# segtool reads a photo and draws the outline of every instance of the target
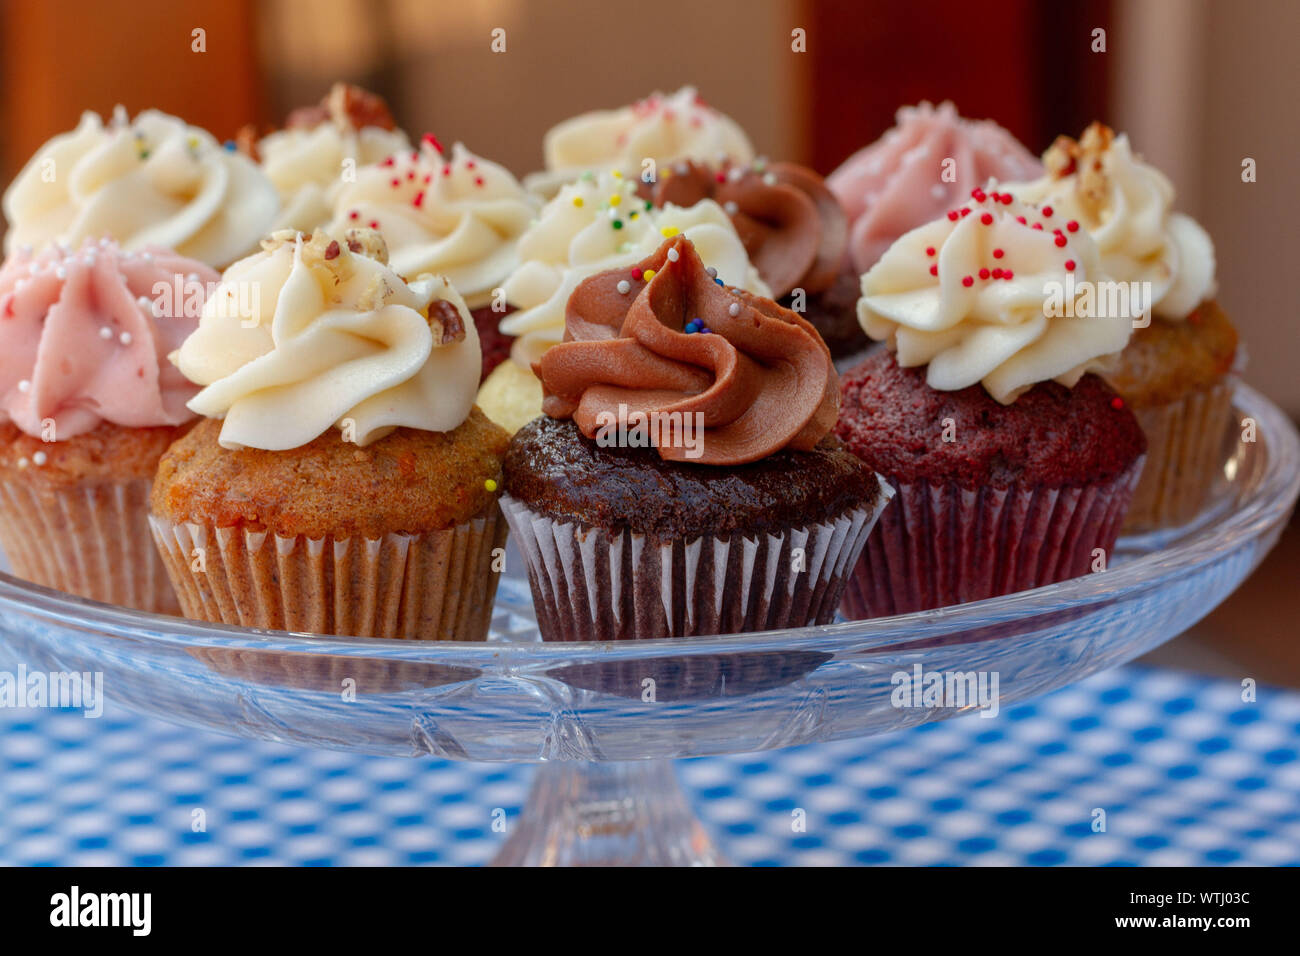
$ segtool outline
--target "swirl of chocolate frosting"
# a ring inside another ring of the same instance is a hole
[[[719,203],[729,215],[752,263],[778,299],[799,287],[811,294],[827,290],[839,275],[848,245],[848,222],[846,213],[817,173],[794,163],[757,163],[747,166],[724,164],[717,168],[685,159],[662,170],[655,184],[644,184],[642,189],[658,207],[669,203],[688,208],[706,197]]]
[[[614,421],[625,427],[639,415],[658,423],[649,432],[662,459],[725,466],[753,462],[783,449],[810,450],[829,433],[839,414],[840,390],[828,349],[809,322],[769,300],[733,287],[725,288],[710,275],[689,239],[675,235],[633,268],[610,270],[588,278],[575,289],[567,304],[565,340],[548,350],[534,366],[545,393],[543,410],[553,418],[571,417],[589,439]],[[698,444],[682,441],[678,429],[697,425],[703,427]]]

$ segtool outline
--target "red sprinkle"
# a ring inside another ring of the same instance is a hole
[[[1000,248],[995,248],[992,252],[992,254],[995,259],[999,259],[1003,258],[1004,254],[1004,250]]]
[[[390,167],[394,165],[394,157],[389,156],[380,164],[385,167]]]
[[[959,217],[959,213],[956,211],[951,211],[947,214],[949,221],[956,221]]]
[[[471,169],[475,168],[476,164],[473,160],[466,160],[465,165],[467,169]]]
[[[979,202],[984,202],[987,198],[987,196],[981,188],[977,188],[972,191],[971,196]]]
[[[1032,227],[1033,229],[1041,231],[1043,227],[1041,223],[1035,223]]]
[[[1066,229],[1072,233],[1077,231],[1079,227],[1079,222],[1072,220],[1066,223]]]
[[[400,179],[396,177],[391,180],[391,186],[395,188],[400,185]]]
[[[1000,268],[993,269],[991,274],[993,279],[999,279],[1003,278],[1004,270]]]
[[[423,142],[431,146],[440,154],[444,152],[442,145],[436,137],[431,133],[426,133],[422,138]]]
[[[415,176],[414,170],[410,170],[407,174],[407,180],[409,181],[414,180]]]
[[[963,218],[971,213],[972,210],[969,208],[963,208],[960,213]]]
[[[484,180],[482,176],[476,176],[474,180],[475,184],[480,187],[484,185]]]
[[[412,201],[413,205],[418,208],[422,207],[425,195],[424,191],[419,191]]]
[[[1076,262],[1072,259],[1070,259],[1065,261],[1065,268],[1069,271],[1073,271],[1076,267]]]
[[[962,280],[962,284],[966,287],[970,287],[973,285],[974,281],[973,277],[967,274]]]
[[[442,171],[442,175],[445,177],[451,175],[452,169],[449,163],[443,167]]]
[[[1051,206],[1044,206],[1041,211],[1043,216],[1049,218],[1053,215],[1053,210]]]
[[[1018,222],[1023,225],[1027,225],[1027,219],[1023,216],[1016,217]]]
[[[929,269],[929,273],[933,276],[937,276],[937,264],[932,264]]]
[[[1123,399],[1117,396],[1111,400],[1111,406],[1116,410],[1120,410],[1124,408],[1124,403]]]
[[[993,222],[993,216],[988,213],[984,213],[981,217],[981,223],[985,225],[991,225]]]
[[[349,212],[349,219],[354,220],[359,219],[359,214],[357,210],[353,210]]]
[[[1066,238],[1062,235],[1057,235],[1054,241],[1056,246],[1060,247],[1064,247],[1067,243]]]
[[[987,268],[981,268],[979,271],[979,278],[982,280],[987,280],[990,276],[990,270]]]
[[[1002,278],[1005,280],[1009,280],[1013,278],[1014,274],[1013,271],[1008,269],[1009,270],[1004,270]]]
[[[935,247],[927,247],[926,252],[927,256],[933,257],[936,253]]]
[[[369,228],[377,230],[379,229],[379,223],[376,219],[369,222]]]

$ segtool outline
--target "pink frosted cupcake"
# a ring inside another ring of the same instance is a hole
[[[149,486],[162,453],[196,418],[185,406],[197,391],[165,358],[195,328],[206,290],[219,276],[204,264],[161,248],[130,254],[109,240],[86,243],[74,253],[56,245],[36,255],[21,248],[0,267],[0,542],[16,575],[88,598],[152,611],[175,612],[175,599],[151,540],[147,524]]]
[[[850,219],[849,257],[857,274],[867,272],[898,237],[937,218],[969,196],[972,189],[983,186],[990,178],[1005,182],[1036,178],[1043,170],[1038,160],[1007,131],[990,120],[976,121],[961,118],[950,101],[935,107],[924,101],[917,106],[899,109],[895,127],[874,143],[856,152],[828,177],[827,185],[842,203]]]

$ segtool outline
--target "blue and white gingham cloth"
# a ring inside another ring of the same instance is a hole
[[[1300,694],[1260,686],[1254,703],[1242,703],[1240,685],[1132,667],[1100,675],[987,720],[973,715],[880,737],[757,754],[684,761],[678,765],[686,791],[727,858],[738,864],[1072,864],[1095,865],[1300,864]],[[489,861],[505,837],[491,828],[494,808],[517,820],[531,768],[365,757],[205,734],[129,714],[112,704],[98,721],[67,711],[0,710],[0,865],[477,864]],[[1097,809],[1105,811],[1105,832],[1093,831]],[[193,832],[196,809],[205,816],[206,830]],[[802,833],[791,825],[801,808],[806,822]]]

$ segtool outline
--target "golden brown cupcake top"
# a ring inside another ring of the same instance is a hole
[[[1217,301],[1210,300],[1192,311],[1185,322],[1174,323],[1153,321],[1148,327],[1136,330],[1124,351],[1115,357],[1113,367],[1104,375],[1110,383],[1133,407],[1149,407],[1177,400],[1191,390],[1206,388],[1218,384],[1234,365],[1237,349],[1237,332]]]
[[[282,536],[378,538],[391,533],[427,533],[462,523],[488,507],[493,499],[509,435],[474,407],[462,425],[446,433],[401,427],[364,447],[344,441],[336,432],[328,431],[289,455],[253,448],[227,450],[217,444],[221,422],[205,419],[168,451],[160,462],[151,500],[152,513],[173,523],[196,522],[246,530],[266,530]]]

